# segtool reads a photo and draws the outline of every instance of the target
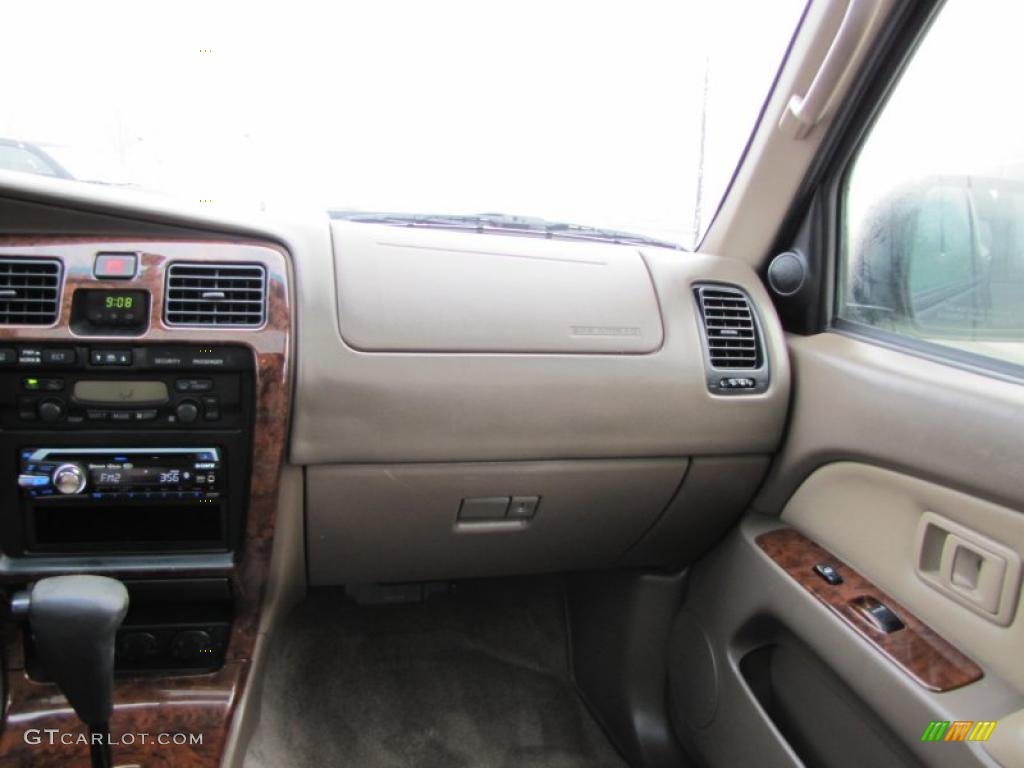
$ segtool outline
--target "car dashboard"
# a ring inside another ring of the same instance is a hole
[[[203,744],[172,745],[159,753],[172,764],[217,764],[236,741],[265,638],[285,615],[293,585],[364,585],[629,567],[678,568],[698,558],[734,524],[755,493],[781,438],[789,396],[789,370],[781,328],[757,275],[741,261],[666,248],[390,226],[321,218],[276,225],[193,214],[157,204],[129,210],[111,190],[112,210],[73,209],[55,201],[3,201],[0,220],[7,234],[0,244],[0,467],[6,467],[0,575],[11,591],[51,574],[94,573],[114,576],[128,585],[132,608],[118,634],[112,734],[144,732],[159,721],[163,730],[203,731]],[[83,729],[38,664],[30,634],[9,623],[5,644],[8,711],[0,753],[20,755],[28,728]],[[147,749],[139,744],[116,747],[117,761],[142,761]],[[53,316],[27,317],[38,305]]]

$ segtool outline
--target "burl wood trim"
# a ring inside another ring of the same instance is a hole
[[[941,637],[903,606],[842,561],[794,529],[779,529],[759,535],[755,541],[769,557],[836,615],[918,683],[931,691],[940,692],[952,690],[980,679],[984,673],[976,664]],[[858,613],[850,602],[861,596],[873,597],[888,606],[906,624],[904,629],[890,633],[880,631]],[[843,584],[831,585],[812,570],[818,563],[828,563],[834,566],[843,580]]]
[[[139,765],[148,768],[176,768],[180,766],[219,766],[227,736],[226,719],[236,706],[248,662],[230,662],[214,674],[181,677],[118,679],[114,690],[115,708],[111,721],[111,753],[115,766]],[[62,766],[66,768],[91,768],[87,742],[75,743],[88,732],[55,686],[33,682],[20,670],[8,674],[9,702],[0,761],[2,766]],[[161,734],[183,734],[201,736],[201,743],[160,744]],[[21,736],[30,729],[38,729],[41,743],[28,745]],[[61,735],[54,737],[52,745],[44,729],[57,729]],[[143,737],[149,744],[141,744]]]
[[[0,238],[0,257],[24,256],[62,259],[65,276],[58,321],[50,326],[0,327],[0,342],[150,343],[239,344],[251,348],[255,359],[255,403],[252,472],[244,545],[233,568],[223,574],[231,579],[235,596],[235,613],[224,669],[209,675],[119,678],[115,688],[115,708],[111,725],[115,737],[128,733],[186,732],[203,734],[203,746],[114,745],[111,752],[115,765],[164,766],[218,766],[234,711],[246,683],[256,639],[262,601],[268,577],[282,465],[289,426],[291,394],[291,333],[290,264],[285,252],[275,246],[254,242],[142,241],[134,239],[82,238]],[[169,327],[163,323],[165,271],[169,262],[177,261],[259,263],[266,267],[268,280],[267,320],[259,329]],[[34,683],[24,674],[20,628],[10,625],[3,628],[8,684],[3,731],[0,735],[0,766],[89,766],[88,747],[29,745],[22,739],[27,728],[57,728],[66,733],[79,733],[82,727],[55,685]],[[149,329],[137,336],[77,336],[68,329],[73,293],[80,288],[129,288],[147,288],[151,294]],[[139,255],[139,273],[134,281],[99,281],[92,277],[94,257],[98,251],[133,252]],[[168,572],[167,577],[194,575],[180,571]]]

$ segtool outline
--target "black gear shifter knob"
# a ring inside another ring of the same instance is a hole
[[[27,616],[40,662],[51,679],[62,691],[77,714],[94,732],[105,731],[113,708],[115,633],[128,611],[129,597],[125,586],[115,579],[92,575],[70,575],[45,578],[35,583],[28,592],[15,595],[11,605],[14,615]]]

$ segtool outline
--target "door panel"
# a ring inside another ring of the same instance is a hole
[[[864,755],[862,765],[894,765],[920,763],[932,766],[994,765],[980,744],[967,742],[923,743],[920,736],[931,721],[998,720],[1024,706],[1023,696],[983,664],[984,677],[978,682],[943,693],[935,693],[918,684],[796,582],[761,550],[756,538],[781,526],[775,517],[749,515],[721,546],[694,569],[684,609],[677,618],[671,645],[671,695],[677,731],[699,751],[704,762],[709,766],[755,765],[759,766],[844,765],[840,749],[833,752],[808,751],[809,731],[831,734],[854,732],[866,726],[879,733],[878,750]],[[782,692],[765,697],[759,689],[758,669],[765,655],[776,656],[767,672]],[[693,686],[709,663],[715,668],[715,685]],[[805,706],[793,709],[795,687],[807,688]],[[690,717],[688,713],[713,711],[709,722]],[[697,635],[708,650],[696,653],[697,642],[684,639]],[[835,735],[829,742],[839,747],[845,740]],[[892,753],[914,756],[907,760],[892,759]],[[794,714],[779,716],[780,708]]]
[[[1012,615],[1005,626],[935,588],[917,571],[922,564],[921,524],[937,520],[956,532],[963,526],[974,540],[994,542],[1013,554],[1024,551],[1024,487],[1019,483],[1024,387],[834,332],[790,340],[795,395],[787,440],[751,512],[718,549],[694,567],[687,599],[674,627],[671,663],[671,694],[676,727],[710,766],[748,763],[763,765],[997,765],[983,742],[921,741],[930,722],[996,721],[993,749],[1014,736],[1012,714],[1024,708],[1024,671],[1018,650],[1024,646],[1024,616],[1019,589],[1011,593]],[[770,558],[757,543],[758,536],[781,527],[796,529],[891,598],[893,611],[913,615],[983,670],[981,679],[941,694],[928,690]],[[709,664],[714,670],[714,683],[694,684]]]
[[[1017,510],[1024,510],[1024,485],[1020,482],[1022,439],[1024,432],[1024,387],[1017,383],[932,360],[834,331],[805,337],[791,335],[787,341],[798,387],[785,443],[754,506],[757,511],[777,515],[803,480],[817,468],[834,460],[855,459],[919,476]]]
[[[906,475],[859,463],[843,462],[822,467],[808,478],[786,506],[781,518],[871,578],[873,582],[904,604],[949,641],[1024,692],[1024,668],[1018,652],[1024,645],[1024,621],[1020,620],[1019,589],[1013,589],[1014,618],[1008,626],[999,626],[940,592],[916,572],[919,559],[919,527],[925,513],[937,513],[1007,545],[1017,551],[1024,551],[1024,514]]]

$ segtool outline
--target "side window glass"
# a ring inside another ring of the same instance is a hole
[[[1024,365],[1024,138],[1024,108],[1006,94],[1006,73],[1012,70],[1013,46],[970,33],[982,23],[988,31],[1011,20],[995,21],[1000,14],[1024,19],[1024,7],[950,0],[932,25],[866,137],[847,174],[842,193],[841,265],[837,317],[959,350]]]

